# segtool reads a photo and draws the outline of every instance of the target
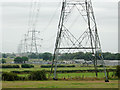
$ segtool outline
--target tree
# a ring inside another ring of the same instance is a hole
[[[75,53],[74,59],[84,59],[84,53],[82,52],[79,52]]]
[[[7,58],[7,55],[6,54],[2,54],[3,59],[4,58]]]
[[[15,58],[16,56],[13,52],[10,56],[10,58]]]
[[[28,57],[34,59],[38,58],[38,55],[35,53],[30,53],[32,54],[28,55]]]
[[[22,57],[22,62],[24,63],[29,60],[28,57],[24,57],[26,56]]]
[[[119,64],[116,68],[116,77],[117,75],[120,80],[120,66]]]
[[[43,60],[51,60],[52,58],[52,54],[47,52],[45,53],[43,53],[42,58],[43,56]]]
[[[44,57],[42,57],[42,53],[41,52],[38,56],[40,60],[41,59]]]
[[[23,63],[22,58],[20,57],[16,57],[14,60],[15,63]]]
[[[2,62],[3,64],[7,62],[6,61],[5,59],[2,59]]]
[[[14,60],[15,63],[25,63],[25,61],[28,61],[28,57],[24,57],[26,56],[22,57],[16,57]]]
[[[90,60],[94,58],[91,53],[87,52],[86,52],[84,56],[84,60]]]

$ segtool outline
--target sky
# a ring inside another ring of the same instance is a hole
[[[23,39],[25,32],[26,34],[28,30],[28,26],[29,16],[30,6],[31,0],[26,0],[26,2],[23,1],[25,0],[4,0],[0,2],[0,16],[1,20],[0,25],[0,37],[1,35],[0,42],[1,46],[0,47],[0,52],[11,53],[16,53],[17,51],[17,49],[21,39]],[[117,0],[92,0],[93,2],[93,6],[97,24],[99,36],[100,38],[102,49],[105,52],[111,52],[115,53],[118,52],[118,4]],[[41,42],[41,49],[40,47],[41,52],[53,52],[54,49],[57,32],[57,28],[59,20],[61,7],[61,1],[63,0],[48,0],[40,0],[40,9],[37,26],[36,27],[37,30],[40,31],[40,38],[44,39]]]

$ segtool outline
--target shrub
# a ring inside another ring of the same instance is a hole
[[[13,68],[20,68],[20,66],[18,65],[13,65]]]
[[[21,67],[24,68],[34,68],[34,65],[26,64],[22,64]]]
[[[20,66],[18,65],[2,65],[2,68],[20,68]]]
[[[75,65],[57,65],[57,67],[75,67]],[[51,68],[52,65],[41,65],[41,68]],[[55,67],[55,66],[56,65],[52,66]]]
[[[18,78],[17,74],[9,72],[10,73],[6,72],[3,72],[2,75],[2,80],[7,81],[12,81],[19,80],[19,76]]]
[[[24,73],[28,74],[32,72],[33,71],[26,70],[22,71],[10,71],[17,74],[26,74]]]
[[[6,63],[6,60],[4,59],[2,59],[2,64]]]
[[[41,71],[34,71],[30,74],[28,78],[30,79],[28,80],[47,80],[46,76],[46,72],[43,70]]]
[[[103,65],[98,66],[101,67],[103,67]]]
[[[116,68],[116,77],[117,75],[119,79],[120,77],[120,66],[119,64]]]

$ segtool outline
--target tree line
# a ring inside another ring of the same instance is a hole
[[[81,59],[88,60],[93,59],[92,53],[88,52],[84,53],[85,52],[77,52],[75,53],[67,53],[59,54],[58,57],[59,60],[68,60]],[[28,57],[33,59],[40,58],[38,59],[48,60],[52,60],[53,56],[53,54],[51,53],[44,53],[36,54],[34,53],[28,56]],[[104,60],[120,60],[120,54],[118,53],[114,54],[109,52],[106,52],[102,54],[104,58]],[[99,59],[101,58],[97,55],[98,56],[97,59]]]
[[[63,53],[58,55],[58,59],[63,60],[69,60],[80,59],[89,60],[93,58],[92,53],[88,52],[84,53],[85,52],[77,52],[75,53]],[[39,59],[48,60],[52,60],[53,56],[53,54],[48,52],[44,52],[46,53],[38,53],[40,54],[33,53],[29,55],[28,54],[28,58],[33,59]],[[105,52],[102,54],[104,58],[104,60],[120,60],[120,53],[115,53]],[[5,58],[9,57],[11,55],[9,53],[9,56],[7,54],[3,54],[2,57]],[[12,54],[11,54],[14,59],[16,57],[14,53],[14,55]],[[99,57],[98,58],[99,60]]]
[[[63,59],[61,60],[67,59],[71,60],[76,59],[81,59],[88,60],[93,59],[92,53],[86,52],[87,53],[82,52],[78,52],[76,53],[64,53],[61,55],[60,55],[59,59]],[[112,54],[114,53],[105,52],[107,53],[102,53],[104,60],[120,60],[120,53]],[[100,59],[99,55],[97,55],[97,59]]]

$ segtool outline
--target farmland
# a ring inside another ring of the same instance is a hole
[[[109,77],[110,82],[106,83],[104,82],[105,76],[103,71],[102,72],[98,72],[98,77],[95,76],[95,72],[93,71],[94,72],[90,71],[95,69],[94,68],[92,65],[87,66],[83,66],[78,64],[73,64],[76,66],[74,67],[60,67],[56,70],[59,71],[57,74],[58,81],[54,81],[52,80],[53,76],[53,73],[50,78],[50,79],[43,81],[26,80],[22,81],[21,80],[15,81],[2,81],[2,84],[3,88],[87,88],[85,87],[90,88],[118,88],[118,81],[116,76],[115,75],[115,71],[110,71],[107,73]],[[2,68],[2,72],[14,72],[20,77],[27,77],[29,76],[31,72],[35,71],[39,71],[43,70],[47,71],[46,74],[47,79],[49,75],[49,73],[51,68],[41,68],[41,65],[37,64],[31,64],[34,65],[34,68],[21,68],[21,65],[22,64],[2,64],[5,65],[19,65],[20,67],[20,68]],[[116,66],[106,66],[107,70],[115,70],[116,68]],[[103,68],[104,67],[98,67],[98,70],[103,70]],[[69,73],[62,71],[70,71]],[[11,61],[10,58],[9,61]],[[75,72],[70,72],[73,71]],[[20,73],[17,73],[18,72]]]
[[[73,77],[95,77],[95,73],[90,71],[89,73],[88,70],[94,70],[94,67],[93,66],[85,67],[79,65],[75,65],[75,67],[67,67],[63,68],[63,67],[57,69],[57,71],[59,71],[58,75],[57,73],[58,78],[63,78],[64,77],[68,78]],[[48,71],[47,75],[47,77],[49,73],[51,69],[52,68],[41,68],[41,65],[37,65],[33,64],[34,66],[34,68],[2,68],[2,72],[19,72],[18,75],[19,76],[25,76],[29,75],[30,72],[35,71],[39,71],[43,70]],[[98,78],[103,78],[104,76],[104,72],[98,72]],[[111,69],[114,70],[117,68],[114,66],[109,66],[105,67],[109,70]],[[113,77],[111,76],[115,74],[115,72],[114,71],[110,71],[109,74],[110,77]],[[103,67],[98,67],[98,70],[103,70]],[[20,67],[20,64],[11,64],[14,65],[19,65]],[[68,74],[67,71],[70,71]],[[75,72],[70,72],[73,71]],[[63,72],[64,71],[66,72]]]

